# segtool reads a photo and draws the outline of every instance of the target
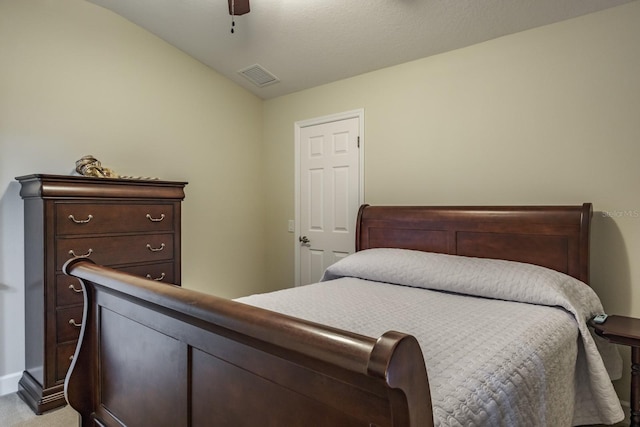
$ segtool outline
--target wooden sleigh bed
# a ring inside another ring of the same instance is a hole
[[[421,348],[414,336],[393,330],[373,338],[178,287],[163,285],[97,265],[79,257],[66,263],[65,273],[82,279],[85,299],[84,316],[78,347],[65,382],[65,395],[70,405],[80,413],[82,426],[369,426],[397,426],[420,427],[433,425],[429,380]],[[556,270],[589,283],[589,231],[592,205],[586,203],[580,206],[512,207],[390,207],[362,206],[357,217],[356,249],[394,248],[525,262]]]

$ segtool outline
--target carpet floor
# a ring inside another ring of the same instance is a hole
[[[5,427],[77,427],[79,421],[77,412],[68,406],[50,411],[42,415],[36,415],[16,393],[0,396],[0,426]]]

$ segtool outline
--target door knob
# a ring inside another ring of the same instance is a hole
[[[308,236],[300,236],[299,239],[300,242],[304,244],[306,244],[310,243],[310,240],[306,237]]]

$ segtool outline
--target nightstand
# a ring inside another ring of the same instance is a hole
[[[615,344],[625,345],[631,347],[631,385],[630,404],[631,408],[630,423],[630,427],[640,427],[640,319],[622,316],[610,315],[603,324],[599,324],[589,321],[589,326],[593,328],[596,334]]]

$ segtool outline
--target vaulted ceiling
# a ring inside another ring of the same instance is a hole
[[[232,35],[227,0],[88,0],[120,15],[163,39],[264,99],[271,98],[394,65],[467,46],[510,34],[568,19],[622,4],[633,0],[323,0],[250,0],[251,13],[235,17],[235,30]],[[247,69],[250,76],[277,81],[259,87],[239,72]]]

